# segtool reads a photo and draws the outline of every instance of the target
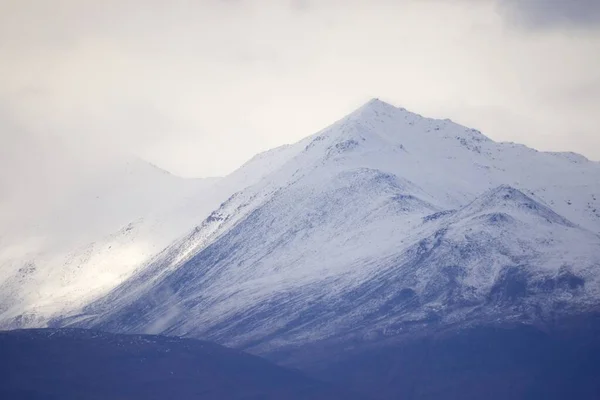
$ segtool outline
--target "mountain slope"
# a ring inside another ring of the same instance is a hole
[[[315,343],[372,343],[419,330],[497,320],[534,322],[559,315],[589,312],[599,305],[600,245],[597,194],[600,190],[600,165],[572,155],[541,153],[518,145],[495,143],[478,132],[449,122],[427,119],[375,100],[325,130],[286,149],[286,159],[256,182],[230,197],[188,236],[168,247],[146,267],[104,298],[88,306],[82,314],[56,324],[75,323],[122,332],[150,332],[206,338],[263,354]]]
[[[260,358],[210,343],[193,340],[150,336],[128,336],[81,330],[45,330],[0,331],[0,397],[8,399],[163,399],[167,398],[232,400],[237,399],[338,399],[359,398],[327,384],[307,378],[298,372],[278,367]]]
[[[365,218],[350,202],[338,208],[349,213],[332,220],[323,218],[312,228],[297,214],[268,223],[263,217],[273,215],[271,209],[260,209],[182,266],[150,286],[144,286],[144,278],[129,281],[105,304],[110,314],[100,318],[102,328],[119,331],[144,331],[157,328],[156,321],[161,320],[160,329],[165,333],[209,338],[261,352],[333,338],[376,340],[434,325],[449,324],[459,321],[505,318],[534,319],[559,307],[564,314],[572,309],[584,311],[597,305],[599,296],[600,237],[568,222],[514,189],[503,187],[488,193],[463,209],[434,219],[426,216],[413,221],[415,210],[407,216],[405,203],[397,204],[397,195],[388,196],[392,205],[369,202],[377,211],[364,207]],[[125,292],[138,296],[132,303],[127,303]],[[362,185],[371,196],[377,187]],[[342,191],[341,199],[355,199],[356,194],[348,196]],[[326,191],[326,196],[336,209],[337,203]],[[112,307],[125,302],[125,306],[118,311]],[[148,290],[135,293],[140,285]],[[351,230],[353,225],[360,226],[359,232]],[[309,210],[300,205],[303,214]]]

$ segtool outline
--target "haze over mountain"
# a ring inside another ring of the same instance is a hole
[[[65,151],[50,157],[49,173],[62,173],[66,175],[64,186],[41,188],[25,188],[27,192],[14,194],[2,208],[6,213],[0,232],[0,313],[2,319],[21,314],[25,310],[33,310],[42,315],[79,304],[112,287],[129,276],[138,265],[205,217],[202,212],[219,203],[211,203],[213,196],[207,196],[214,180],[186,180],[176,177],[141,160],[118,156],[96,160],[82,160]],[[24,197],[41,206],[32,205],[30,215],[19,212],[19,207],[12,207],[10,201],[16,201],[23,205]],[[73,171],[86,179],[79,179],[67,174],[67,170]],[[57,150],[55,145],[47,151]],[[186,208],[189,212],[179,213]],[[54,185],[58,179],[51,179]],[[59,158],[58,165],[53,162]]]

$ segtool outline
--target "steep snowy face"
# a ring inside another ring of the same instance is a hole
[[[165,333],[207,338],[261,352],[323,340],[375,340],[426,327],[492,319],[539,318],[546,314],[585,311],[599,304],[600,248],[599,223],[600,164],[568,155],[543,153],[516,145],[495,143],[478,132],[447,121],[430,120],[375,99],[328,128],[296,144],[262,156],[258,181],[230,197],[188,236],[168,247],[144,269],[72,320],[84,325],[125,332]],[[273,168],[265,172],[271,156]],[[235,173],[243,177],[245,166]]]

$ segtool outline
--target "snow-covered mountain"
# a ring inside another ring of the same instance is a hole
[[[545,153],[510,143],[496,143],[478,132],[445,120],[428,119],[374,99],[356,111],[322,131],[295,144],[267,152],[258,157],[260,174],[253,173],[252,162],[233,175],[256,177],[245,189],[235,192],[187,236],[171,244],[142,269],[102,299],[57,324],[77,324],[121,332],[161,333],[204,338],[266,354],[292,347],[328,342],[373,342],[432,327],[464,325],[486,321],[530,321],[593,310],[600,304],[600,164],[575,154]]]

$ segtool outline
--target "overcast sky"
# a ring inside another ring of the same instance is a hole
[[[35,171],[37,159],[47,157],[57,141],[92,152],[113,148],[137,154],[177,174],[188,176],[211,176],[227,174],[257,152],[309,136],[374,96],[426,116],[448,118],[478,129],[497,141],[517,141],[542,150],[571,150],[600,161],[600,0],[139,0],[0,0],[0,168],[5,172],[20,163]]]

